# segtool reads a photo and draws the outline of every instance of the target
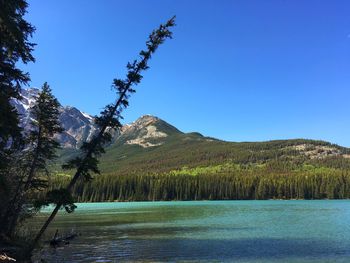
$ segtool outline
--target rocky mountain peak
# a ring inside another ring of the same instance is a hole
[[[20,120],[20,125],[25,129],[30,129],[31,122],[32,118],[30,113],[29,108],[34,106],[37,97],[40,91],[39,89],[35,88],[32,88],[28,89],[23,89],[20,91],[21,99],[13,99],[12,102],[18,112]]]
[[[77,108],[69,106],[64,107],[59,107],[60,114],[59,119],[64,130],[62,133],[56,136],[57,140],[61,143],[62,147],[67,148],[78,148],[83,141],[89,140],[94,133],[96,128],[93,122],[93,117],[89,115],[78,110]],[[22,98],[19,100],[15,99],[11,102],[17,110],[20,116],[20,123],[24,130],[28,130],[30,129],[32,117],[30,112],[30,108],[35,105],[36,97],[39,95],[40,91],[38,88],[30,88],[28,89],[21,89],[20,94]]]
[[[180,131],[171,125],[157,117],[148,114],[142,116],[130,124],[125,125],[118,131],[112,131],[113,139],[113,143],[120,143],[130,145],[137,145],[145,148],[162,145],[168,136],[177,133],[181,133]],[[93,116],[83,112],[76,108],[71,106],[65,106],[59,108],[60,114],[59,119],[64,130],[62,133],[57,135],[56,138],[61,144],[62,148],[79,148],[82,143],[90,140],[95,133],[97,128],[94,122]],[[40,90],[36,88],[32,88],[28,89],[22,89],[21,92],[22,100],[13,100],[13,105],[15,106],[21,117],[21,125],[26,130],[30,130],[30,122],[31,118],[30,113],[30,109],[34,104]]]
[[[160,119],[154,116],[150,115],[143,115],[133,122],[129,124],[124,125],[122,129],[122,133],[127,130],[131,128],[140,128],[145,127],[152,124],[153,123],[155,123],[160,120]]]
[[[120,136],[119,141],[125,144],[132,145],[138,145],[144,148],[152,147],[162,145],[165,141],[168,136],[175,133],[182,133],[174,127],[157,117],[150,115],[143,115],[135,121],[122,127]]]
[[[38,96],[38,95],[40,91],[40,89],[35,87],[31,87],[33,88],[23,89],[22,88],[20,93],[23,95],[21,96],[28,97],[34,97]]]

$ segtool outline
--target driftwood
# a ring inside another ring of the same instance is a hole
[[[0,255],[0,261],[17,261],[15,259],[8,256],[4,253],[5,254]]]
[[[78,236],[78,234],[77,233],[73,233],[73,230],[70,234],[60,237],[59,237],[58,233],[58,229],[57,229],[54,236],[49,242],[50,246],[55,247],[64,245],[68,245],[69,244],[69,240],[71,240]]]

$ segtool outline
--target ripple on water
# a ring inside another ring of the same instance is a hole
[[[96,204],[77,204],[81,212],[70,215],[61,214],[50,228],[49,235],[50,237],[57,227],[61,233],[71,229],[73,224],[76,230],[82,234],[68,246],[56,250],[48,249],[44,250],[43,257],[49,262],[109,262],[132,261],[169,262],[184,261],[257,262],[350,262],[350,201],[273,201],[264,201],[191,202],[125,203],[101,204],[102,209]]]

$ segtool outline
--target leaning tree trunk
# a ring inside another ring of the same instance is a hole
[[[26,182],[24,185],[23,189],[21,189],[21,185],[19,185],[18,191],[12,202],[10,203],[7,211],[7,215],[9,219],[9,223],[8,224],[6,233],[8,236],[12,236],[15,230],[17,220],[18,220],[20,213],[21,210],[24,203],[24,197],[31,185],[36,172],[38,157],[39,159],[39,150],[41,146],[41,128],[39,128],[38,135],[38,139],[37,148],[36,146],[34,157],[30,165],[30,169],[27,178]]]
[[[139,53],[142,59],[139,62],[135,61],[127,65],[128,70],[127,79],[125,80],[114,79],[114,86],[117,90],[119,97],[113,106],[108,105],[100,118],[102,122],[100,130],[97,136],[92,139],[89,144],[87,142],[88,147],[84,148],[85,152],[85,156],[81,160],[78,166],[75,174],[66,189],[68,193],[71,193],[73,188],[77,181],[86,171],[91,159],[98,160],[94,158],[103,152],[103,147],[101,144],[107,140],[104,137],[107,132],[107,128],[111,127],[114,128],[120,125],[119,121],[115,122],[115,116],[117,117],[117,121],[121,116],[121,110],[129,105],[127,100],[130,94],[136,92],[131,88],[140,82],[142,78],[140,74],[141,71],[148,69],[147,63],[160,44],[162,44],[166,38],[171,38],[172,33],[168,28],[174,26],[175,17],[172,17],[165,25],[161,25],[157,30],[153,31],[149,37],[149,39],[146,43],[148,49]],[[49,225],[63,205],[64,205],[62,201],[58,201],[53,211],[35,237],[27,252],[31,253],[39,241]],[[90,170],[94,170],[94,168],[90,168]]]

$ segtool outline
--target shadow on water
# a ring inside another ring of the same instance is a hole
[[[314,202],[300,201],[281,202],[283,201],[239,202],[182,202],[113,204],[83,204],[78,213],[67,215],[61,214],[50,228],[47,234],[47,238],[51,237],[57,228],[61,234],[73,228],[82,234],[68,246],[57,249],[44,249],[40,254],[49,262],[176,262],[181,261],[201,262],[205,261],[214,262],[299,262],[350,262],[350,203],[344,201],[338,202],[324,201]],[[40,225],[37,221],[32,224],[31,229],[36,229]]]
[[[110,241],[86,244],[76,244],[66,247],[59,251],[54,251],[48,252],[47,256],[51,258],[50,262],[62,262],[62,260],[69,262],[92,262],[96,261],[105,262],[136,261],[180,261],[184,260],[235,261],[258,261],[281,260],[281,262],[287,262],[282,259],[294,259],[297,263],[299,258],[305,259],[334,260],[350,256],[350,251],[344,247],[339,247],[335,244],[313,240],[291,239],[287,240],[281,239],[259,238],[256,239],[216,240],[208,239],[204,240],[172,239],[158,239],[154,240],[144,239],[120,239],[110,243]],[[74,252],[79,250],[79,254]]]

